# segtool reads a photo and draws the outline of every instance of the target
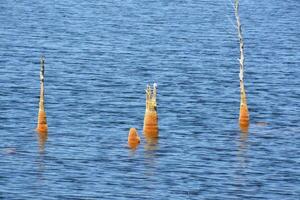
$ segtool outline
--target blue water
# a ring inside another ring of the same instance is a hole
[[[196,199],[300,199],[300,82],[300,0],[283,0],[263,1],[241,0],[240,11],[245,41],[245,79],[251,123],[248,133],[241,132],[237,123],[239,108],[239,51],[232,4],[230,0],[147,0],[85,1],[77,0],[53,1],[47,0],[17,1],[1,0],[0,8],[0,199]],[[160,136],[156,144],[148,144],[142,134],[146,83],[158,83],[158,108]],[[39,61],[41,54],[46,56],[45,75],[45,104],[49,129],[48,138],[43,145],[34,129],[37,121],[39,94]],[[142,140],[135,152],[127,148],[127,135],[130,127],[137,127]]]

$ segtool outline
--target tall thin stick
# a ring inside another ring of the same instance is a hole
[[[237,26],[239,42],[240,46],[240,59],[239,57],[240,69],[239,77],[240,79],[240,86],[241,96],[240,109],[239,120],[240,126],[248,126],[249,124],[249,114],[247,105],[246,94],[244,83],[244,59],[245,61],[244,54],[244,44],[241,25],[239,14],[239,0],[235,0],[235,7],[234,5],[235,10],[235,14]]]
[[[45,61],[43,56],[41,59],[40,74],[40,97],[39,108],[40,110],[44,110],[44,67]]]
[[[240,81],[243,81],[244,75],[244,43],[242,33],[241,24],[239,14],[239,0],[235,0],[235,13],[237,26],[238,32],[239,41],[240,45],[240,60],[239,58],[240,66],[240,71],[239,78],[240,76]]]
[[[48,128],[47,124],[46,115],[44,104],[44,66],[45,62],[44,57],[41,58],[40,75],[40,96],[39,107],[38,120],[37,129],[35,129],[39,132],[47,132]]]

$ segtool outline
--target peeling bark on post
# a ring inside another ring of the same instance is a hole
[[[240,79],[240,89],[241,95],[240,106],[239,121],[240,127],[245,127],[249,126],[249,115],[247,103],[246,94],[244,83],[244,43],[243,39],[242,32],[241,24],[239,14],[239,0],[235,0],[235,14],[237,26],[239,42],[240,46],[240,59],[239,57],[240,69],[239,77]]]
[[[39,107],[38,118],[38,122],[36,130],[41,133],[44,133],[48,131],[47,121],[46,118],[46,114],[44,106],[44,66],[45,60],[44,62],[44,57],[41,58],[40,75],[40,96]]]

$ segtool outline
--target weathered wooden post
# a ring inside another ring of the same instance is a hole
[[[44,106],[44,66],[45,62],[44,57],[41,58],[40,75],[40,98],[39,105],[38,120],[37,129],[36,127],[37,132],[44,133],[46,133],[48,130],[47,122],[46,118],[46,114]]]
[[[240,44],[240,56],[239,60],[240,66],[240,71],[239,75],[240,81],[240,93],[241,91],[240,97],[241,97],[240,101],[240,105],[239,122],[241,128],[244,129],[248,127],[249,125],[249,113],[247,104],[246,93],[244,83],[244,44],[241,25],[239,14],[239,0],[235,0],[235,14],[237,26],[239,42]]]
[[[146,94],[146,107],[144,119],[144,124],[143,131],[146,138],[157,138],[158,136],[158,124],[157,105],[156,99],[157,93],[156,85],[154,82],[153,86],[153,90],[149,85],[147,85]]]

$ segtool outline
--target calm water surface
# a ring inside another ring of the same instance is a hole
[[[245,77],[251,121],[248,133],[242,133],[237,124],[239,107],[238,48],[233,9],[230,0],[167,0],[83,1],[79,0],[53,1],[14,1],[2,0],[0,6],[0,199],[199,199],[300,199],[300,83],[300,30],[300,0],[286,0],[260,1],[242,0],[240,9],[245,41],[246,73]],[[158,106],[160,137],[154,144],[148,144],[142,134],[143,118],[145,107],[145,85],[154,82],[158,82]],[[39,59],[42,54],[46,57],[45,87],[46,109],[49,128],[48,138],[44,144],[34,130],[37,120],[39,93]],[[143,141],[135,152],[127,149],[127,135],[130,127],[137,127]]]

